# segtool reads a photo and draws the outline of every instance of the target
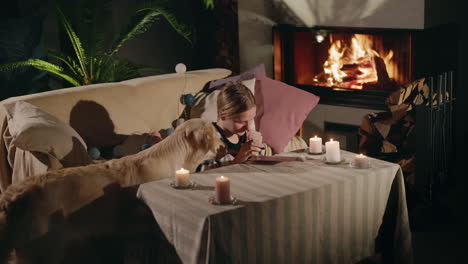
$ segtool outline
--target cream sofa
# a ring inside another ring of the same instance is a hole
[[[172,127],[172,122],[181,115],[185,107],[180,100],[182,94],[194,94],[202,89],[208,81],[223,78],[231,74],[231,70],[223,69],[209,69],[186,72],[145,77],[114,83],[108,83],[69,88],[10,98],[0,102],[0,130],[2,136],[0,140],[0,194],[11,184],[27,176],[33,166],[35,171],[46,171],[50,164],[46,164],[26,151],[18,149],[13,153],[9,153],[10,147],[3,137],[7,131],[7,113],[3,105],[21,100],[29,102],[70,125],[87,141],[88,146],[93,145],[93,141],[101,141],[101,145],[111,145],[117,143],[122,135],[128,135],[136,133],[144,133]],[[25,161],[29,163],[26,169],[23,164]],[[88,104],[79,104],[86,101]],[[88,136],[82,136],[82,132]],[[85,107],[76,107],[80,105]]]

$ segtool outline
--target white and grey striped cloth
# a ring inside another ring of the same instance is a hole
[[[314,156],[313,160],[285,162],[273,164],[245,164],[228,166],[190,175],[199,186],[193,190],[178,190],[169,186],[170,179],[147,183],[140,186],[138,195],[150,208],[156,220],[167,239],[175,248],[183,263],[354,263],[375,253],[377,235],[384,237],[378,240],[390,239],[391,251],[395,263],[412,263],[411,235],[409,226],[403,178],[399,165],[371,158],[371,169],[353,169],[346,162],[338,165],[329,165],[324,163],[321,156]],[[241,204],[217,206],[207,202],[214,193],[215,178],[221,175],[229,177],[231,181],[231,194],[239,200]],[[387,214],[391,223],[391,234],[385,234],[384,230],[379,231],[387,204],[392,184],[395,200],[393,211]],[[342,150],[342,155],[348,161],[356,155]]]

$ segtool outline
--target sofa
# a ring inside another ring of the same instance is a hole
[[[0,192],[4,191],[10,184],[21,180],[28,176],[50,170],[52,165],[50,161],[53,153],[45,153],[45,157],[39,153],[17,148],[5,139],[8,132],[8,110],[4,107],[18,101],[29,102],[74,128],[81,135],[88,147],[95,146],[103,147],[119,144],[125,139],[125,135],[155,131],[172,127],[172,122],[180,117],[185,107],[179,99],[184,94],[194,94],[202,89],[208,81],[222,78],[232,74],[228,69],[209,69],[145,77],[114,83],[108,83],[69,88],[28,95],[9,98],[0,103],[1,136],[0,145]],[[42,141],[38,137],[36,141]]]

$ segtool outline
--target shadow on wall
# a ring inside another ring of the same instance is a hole
[[[70,124],[84,140],[89,147],[107,147],[119,144],[125,140],[126,136],[114,133],[115,126],[107,110],[101,105],[95,101],[81,100],[73,107],[70,113]]]

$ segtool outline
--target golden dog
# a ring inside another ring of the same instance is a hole
[[[9,186],[0,198],[0,263],[4,263],[12,253],[13,249],[39,238],[48,232],[52,225],[51,216],[58,214],[64,219],[104,196],[104,189],[117,183],[123,187],[139,184],[150,181],[173,177],[175,170],[183,167],[193,172],[203,160],[214,157],[218,148],[224,144],[218,139],[215,128],[211,124],[200,119],[194,119],[187,121],[178,127],[174,133],[161,142],[145,150],[133,155],[92,165],[51,171],[45,174],[27,178],[23,181]],[[120,206],[118,202],[111,202],[110,207]],[[110,222],[103,227],[112,226],[112,216]],[[96,215],[88,215],[92,218],[95,222]],[[16,250],[17,257],[21,254]],[[110,210],[108,207],[101,210]]]

